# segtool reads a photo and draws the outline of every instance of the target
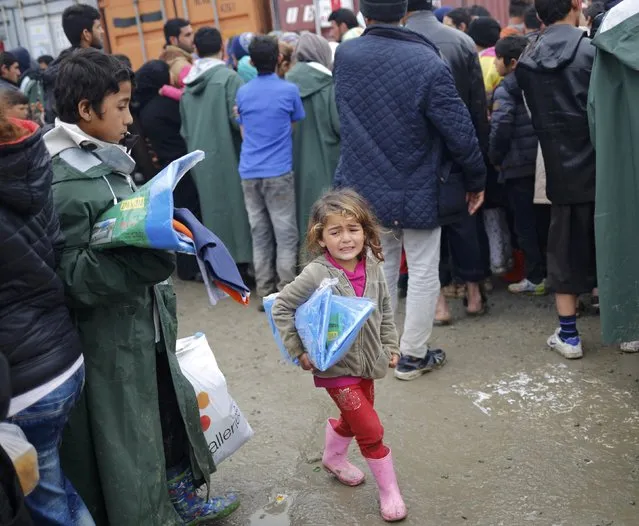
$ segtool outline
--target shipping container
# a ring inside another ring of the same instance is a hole
[[[0,39],[6,50],[20,46],[28,49],[34,59],[43,54],[55,56],[70,45],[62,29],[62,12],[69,6],[78,2],[71,0],[0,0]],[[97,2],[92,0],[83,0],[83,3],[97,7]]]
[[[188,19],[195,30],[203,26],[214,26],[219,28],[225,38],[248,31],[264,33],[272,30],[269,0],[101,0],[100,4],[111,53],[121,53],[127,55],[132,61],[134,68],[139,68],[145,61],[159,57],[165,43],[163,27],[166,20],[178,17]]]
[[[504,28],[507,24],[509,18],[508,14],[509,8],[509,0],[443,0],[441,5],[456,7],[469,7],[473,5],[478,5],[486,7],[491,14],[493,18],[497,19]]]
[[[297,32],[304,31],[321,32],[325,37],[329,38],[331,24],[328,19],[332,11],[341,8],[347,8],[357,13],[359,9],[359,4],[358,0],[273,0],[273,9],[275,21],[275,27],[283,31],[293,31]],[[319,13],[319,19],[316,20],[315,14],[316,8]]]

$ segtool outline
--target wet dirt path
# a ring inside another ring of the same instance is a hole
[[[639,355],[623,355],[614,348],[599,345],[599,319],[585,316],[578,324],[584,338],[586,358],[570,363],[544,347],[556,324],[551,298],[514,298],[502,290],[492,293],[490,315],[480,319],[464,319],[460,302],[452,303],[457,322],[452,327],[435,329],[433,342],[448,352],[448,363],[443,369],[406,384],[389,376],[378,384],[378,407],[394,457],[409,513],[406,525],[427,526],[479,525],[494,526],[630,526],[639,525]],[[177,283],[181,336],[205,331],[236,400],[253,427],[256,437],[213,475],[214,490],[239,492],[243,506],[221,526],[314,526],[343,524],[369,526],[384,524],[377,512],[376,488],[370,476],[361,488],[344,488],[320,468],[324,422],[336,412],[326,393],[313,387],[311,378],[295,368],[281,364],[263,313],[225,301],[213,308],[208,306],[206,296],[200,285]],[[366,466],[356,448],[351,448],[352,461],[361,467]]]

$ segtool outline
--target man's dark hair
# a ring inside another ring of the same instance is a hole
[[[218,29],[211,27],[203,27],[196,32],[194,38],[194,42],[198,55],[202,58],[214,56],[222,50],[223,43],[221,34]]]
[[[536,30],[540,30],[542,26],[542,22],[539,20],[535,6],[530,6],[527,10],[524,16],[524,24],[527,29]]]
[[[467,9],[472,18],[473,17],[478,17],[483,16],[490,17],[492,16],[488,9],[483,6],[481,6],[476,4]]]
[[[123,54],[113,54],[113,57],[117,58],[119,60],[130,69],[133,69],[132,63],[130,59],[127,55]]]
[[[80,45],[83,32],[85,29],[92,33],[94,22],[100,19],[100,14],[97,9],[91,6],[82,4],[68,6],[64,11],[62,17],[62,24],[65,35],[73,47],[77,47]]]
[[[344,23],[350,29],[354,28],[359,26],[356,16],[354,12],[345,8],[341,8],[336,10],[331,13],[328,19],[329,22],[334,21],[338,25]]]
[[[278,42],[275,38],[267,36],[255,36],[249,46],[249,54],[252,62],[259,74],[267,74],[274,73],[277,67],[278,62],[279,50]]]
[[[584,15],[588,18],[593,19],[602,13],[604,13],[606,10],[604,3],[595,1],[589,6],[584,10]]]
[[[14,64],[18,62],[18,60],[16,56],[9,52],[1,52],[0,55],[0,66],[5,66],[9,68]]]
[[[190,25],[190,21],[180,18],[175,18],[167,21],[164,26],[164,33],[166,44],[169,45],[170,43],[170,37],[179,38],[182,28]]]
[[[37,58],[37,64],[44,63],[48,66],[54,61],[54,58],[52,56],[48,55],[43,55]]]
[[[20,105],[28,105],[29,101],[28,97],[21,91],[17,90],[4,90],[1,95],[3,101],[6,105],[10,107]]]
[[[557,22],[562,20],[568,16],[572,9],[572,0],[535,0],[535,5],[539,17],[543,23],[547,26],[553,25]]]
[[[468,29],[468,34],[473,40],[477,46],[485,48],[490,48],[494,46],[500,38],[501,27],[498,21],[489,17],[480,17],[472,21]]]
[[[513,59],[518,60],[530,41],[525,36],[517,35],[513,35],[500,39],[495,46],[495,54],[497,58],[503,58],[505,64],[509,66]]]
[[[460,27],[462,23],[466,24],[466,29],[470,26],[472,19],[468,9],[464,8],[457,8],[444,15],[450,18],[454,23],[456,27]]]
[[[54,94],[58,116],[64,122],[75,124],[80,120],[78,105],[84,99],[88,100],[92,108],[99,116],[102,112],[102,104],[105,97],[111,94],[118,93],[120,89],[120,83],[128,81],[134,84],[134,76],[133,71],[115,57],[93,49],[78,49],[67,56],[60,64],[55,85]]]
[[[509,11],[509,17],[524,17],[527,10],[532,4],[532,0],[510,0]]]

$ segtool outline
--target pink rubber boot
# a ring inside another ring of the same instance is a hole
[[[364,480],[365,476],[363,472],[349,462],[347,458],[348,449],[353,437],[343,437],[335,432],[332,424],[335,420],[329,419],[326,426],[325,437],[325,447],[322,459],[323,465],[327,471],[331,473],[342,483],[348,486],[356,486],[361,484]]]
[[[380,510],[383,519],[388,522],[393,522],[403,520],[407,515],[407,510],[399,489],[394,468],[391,451],[389,450],[387,456],[381,459],[367,459],[367,462],[376,480],[379,489],[380,501]]]

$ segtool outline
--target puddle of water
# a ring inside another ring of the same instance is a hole
[[[292,496],[282,494],[278,494],[265,506],[253,513],[249,519],[249,526],[291,526],[290,510],[293,500]]]

